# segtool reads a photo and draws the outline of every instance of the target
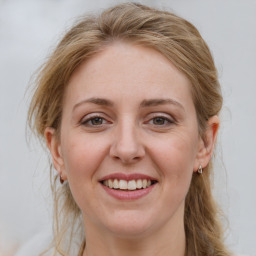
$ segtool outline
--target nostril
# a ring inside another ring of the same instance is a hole
[[[122,127],[126,127],[122,130],[121,135],[117,135],[114,142],[111,147],[110,150],[110,155],[112,158],[121,160],[122,162],[127,164],[136,161],[140,160],[145,154],[145,150],[142,144],[137,138],[137,136],[132,133],[136,132],[131,130],[127,128],[130,124],[125,125],[122,125]]]

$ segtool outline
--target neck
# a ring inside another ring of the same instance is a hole
[[[96,256],[100,255],[109,256],[132,256],[136,255],[141,256],[185,256],[185,243],[186,245],[185,237],[184,224],[182,219],[178,222],[174,222],[176,225],[171,225],[174,223],[168,223],[160,230],[155,231],[150,234],[152,235],[146,234],[136,237],[121,237],[112,233],[110,235],[108,232],[100,231],[96,228],[91,227],[86,224],[86,247],[83,256]]]

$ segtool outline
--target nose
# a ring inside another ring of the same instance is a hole
[[[117,126],[115,131],[113,135],[114,139],[110,149],[110,156],[115,159],[120,161],[125,164],[131,164],[136,162],[143,158],[145,155],[145,149],[143,145],[143,143],[138,133],[139,128],[130,122],[123,122],[123,123]]]

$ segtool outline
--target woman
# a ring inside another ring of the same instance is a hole
[[[222,105],[222,98],[216,70],[211,54],[206,44],[195,27],[185,20],[171,13],[157,10],[139,4],[127,3],[110,8],[97,17],[85,17],[66,34],[40,72],[30,108],[28,120],[31,127],[48,146],[56,172],[52,186],[54,198],[54,240],[42,255],[81,255],[85,256],[98,255],[155,255],[192,256],[229,255],[223,241],[223,233],[219,219],[219,212],[212,196],[210,176],[212,171],[212,158],[219,125],[218,115]]]

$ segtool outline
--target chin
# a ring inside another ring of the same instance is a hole
[[[139,214],[136,212],[127,212],[123,213],[119,213],[113,216],[112,216],[111,220],[109,220],[105,226],[111,233],[121,238],[135,238],[142,237],[152,230],[153,230],[153,225],[151,224],[156,223],[149,216],[145,216],[145,212]]]
[[[109,229],[114,236],[125,239],[136,239],[141,238],[145,236],[149,233],[150,228],[145,226],[124,225],[116,225],[118,226],[109,227]]]

